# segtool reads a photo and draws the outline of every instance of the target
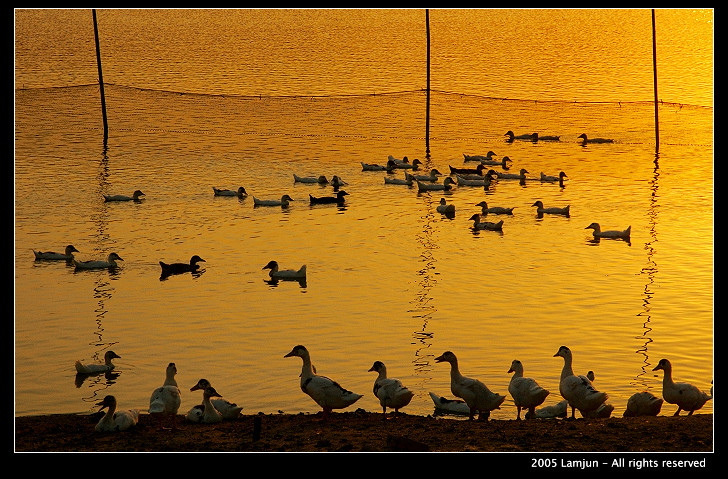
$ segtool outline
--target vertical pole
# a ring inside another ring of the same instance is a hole
[[[659,132],[658,109],[658,100],[657,77],[656,49],[655,18],[655,11],[656,10],[652,9],[652,21],[653,43],[653,61],[654,81],[655,125],[656,147],[656,152],[660,151],[659,150]]]
[[[96,52],[98,70],[100,89],[102,111],[104,131],[104,142],[106,142],[108,135],[108,127],[106,111],[104,88],[100,51],[98,31],[97,25],[96,10],[92,9],[93,22],[94,28]]]
[[[429,158],[430,156],[429,141],[429,131],[430,109],[430,39],[429,16],[429,9],[426,9],[426,23],[427,45],[427,88],[426,93],[427,97],[426,102],[426,157]]]

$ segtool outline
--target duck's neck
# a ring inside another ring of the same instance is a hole
[[[172,386],[176,387],[178,386],[176,381],[174,377],[174,375],[168,375],[164,383],[164,386]]]
[[[564,364],[561,375],[561,380],[562,380],[567,377],[572,376],[574,375],[572,367],[572,358],[569,356],[565,356],[564,359]]]
[[[459,370],[458,363],[456,359],[450,362],[451,366],[451,379],[454,381],[459,381],[463,377]]]
[[[106,424],[113,424],[114,422],[113,420],[115,411],[116,409],[116,405],[112,405],[107,407],[107,410],[104,416],[101,421]]]
[[[664,368],[663,385],[663,387],[668,386],[672,386],[674,383],[672,378],[672,374],[671,367],[666,367],[668,368]]]
[[[513,378],[516,378],[523,377],[523,369],[521,368],[515,368],[514,371]]]
[[[302,381],[310,378],[315,376],[315,373],[313,369],[310,357],[306,355],[307,356],[302,356],[302,360],[303,360],[301,377]]]

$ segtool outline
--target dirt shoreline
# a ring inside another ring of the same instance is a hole
[[[714,449],[714,423],[712,414],[673,417],[669,416],[627,418],[619,417],[600,419],[554,419],[469,421],[458,418],[401,414],[395,417],[388,413],[386,421],[381,414],[358,410],[351,412],[339,412],[324,420],[321,414],[254,414],[216,424],[194,424],[185,421],[182,415],[177,416],[177,430],[160,430],[155,420],[145,413],[141,414],[138,426],[127,431],[116,433],[96,433],[94,427],[100,416],[65,414],[15,417],[14,452],[346,452],[550,452],[671,453],[698,452],[712,460]]]

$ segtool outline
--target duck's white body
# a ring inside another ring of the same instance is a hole
[[[408,405],[414,396],[414,393],[405,387],[399,379],[392,378],[388,378],[386,367],[381,361],[376,361],[369,370],[377,372],[378,376],[375,380],[373,388],[374,395],[378,398],[385,414],[387,407],[394,409],[396,414],[400,409]]]
[[[212,187],[215,196],[236,197],[243,198],[247,196],[247,193],[244,187],[240,186],[237,190],[224,189],[220,189],[215,187]]]
[[[502,219],[498,222],[489,222],[480,220],[480,214],[476,214],[472,215],[469,219],[473,221],[473,228],[476,230],[502,231],[504,221]]]
[[[223,419],[222,413],[215,408],[211,401],[211,397],[220,397],[220,396],[213,387],[208,385],[203,391],[203,404],[193,407],[186,415],[187,420],[191,422],[211,424],[221,422]],[[196,386],[191,389],[191,390],[195,390]]]
[[[524,168],[523,168],[518,172],[520,173],[514,173],[496,172],[496,175],[498,179],[512,179],[525,180],[526,178],[526,173],[530,173]]]
[[[694,411],[701,409],[712,396],[702,391],[697,387],[691,384],[682,382],[678,383],[674,382],[672,376],[672,367],[670,361],[662,358],[653,371],[661,369],[664,371],[662,395],[665,401],[671,404],[676,404],[678,408],[674,415],[677,417],[682,410],[688,411],[688,415],[692,415]]]
[[[539,386],[535,379],[523,376],[523,364],[518,360],[513,360],[508,373],[514,373],[509,383],[508,390],[512,397],[517,408],[517,420],[521,420],[520,415],[521,409],[527,409],[533,415],[535,415],[535,408],[543,403],[549,394],[549,391]]]
[[[436,211],[439,213],[449,215],[454,215],[455,213],[455,205],[451,204],[447,204],[445,198],[441,198],[440,203],[436,208]]]
[[[116,262],[119,261],[124,261],[117,253],[113,252],[107,256],[107,261],[99,260],[81,261],[74,259],[73,262],[77,270],[78,269],[101,269],[114,268],[118,266]]]
[[[486,201],[482,201],[475,205],[480,206],[482,210],[481,213],[484,216],[488,214],[503,214],[512,215],[514,207],[489,207]]]
[[[287,207],[289,206],[289,202],[294,201],[288,194],[283,194],[280,200],[269,200],[259,199],[253,196],[254,202],[254,206],[274,206]]]
[[[304,177],[293,174],[294,179],[294,183],[320,184],[328,184],[329,182],[327,178],[323,175],[316,177]]]
[[[269,276],[273,279],[291,279],[300,280],[306,278],[306,265],[303,265],[297,270],[288,269],[284,270],[280,270],[277,261],[271,261],[261,269],[270,269]]]
[[[430,391],[429,393],[437,411],[451,414],[464,415],[470,415],[470,409],[464,401],[457,399],[449,399],[438,395]]]
[[[454,180],[450,177],[446,177],[442,183],[424,183],[417,180],[418,190],[419,192],[428,191],[449,191],[454,183]]]
[[[177,371],[175,363],[169,363],[166,369],[166,379],[162,386],[154,390],[150,398],[149,413],[157,416],[161,427],[164,416],[172,416],[172,428],[176,430],[176,416],[181,403],[181,395],[175,377]]]
[[[537,200],[532,206],[537,207],[537,212],[539,215],[544,214],[553,214],[569,216],[570,214],[570,204],[565,207],[552,207],[546,208],[541,200]]]
[[[586,134],[584,133],[585,134],[581,134],[578,138],[583,140],[581,144],[594,143],[614,143],[614,139],[600,138],[588,138]]]
[[[104,357],[104,364],[82,364],[80,360],[75,361],[75,368],[78,374],[97,374],[113,370],[116,366],[112,363],[112,359],[121,358],[113,351],[110,350],[105,352]]]
[[[387,184],[403,185],[412,186],[414,182],[412,175],[405,173],[405,178],[394,178],[384,177],[384,183]]]
[[[550,419],[560,417],[566,417],[568,405],[568,401],[564,399],[558,403],[551,405],[542,407],[536,409],[534,415],[527,411],[526,416],[527,420],[533,418]]]
[[[584,229],[593,229],[593,236],[596,238],[610,238],[629,239],[631,234],[631,226],[624,230],[612,230],[602,231],[598,223],[592,223]]]
[[[463,154],[464,158],[464,161],[473,161],[477,162],[490,161],[492,160],[492,157],[496,155],[493,151],[487,151],[489,152],[485,155],[471,155]],[[493,160],[496,161],[501,161],[499,160]]]
[[[559,390],[562,397],[568,401],[569,405],[572,409],[571,417],[575,419],[575,410],[579,409],[581,413],[585,416],[591,411],[597,410],[609,397],[606,393],[597,391],[593,386],[590,380],[584,375],[575,375],[572,368],[572,354],[569,348],[565,346],[561,346],[554,357],[561,356],[564,360],[564,364],[561,375],[559,386]]]
[[[74,259],[73,252],[80,252],[72,245],[67,245],[64,250],[64,253],[59,253],[51,251],[44,252],[38,251],[33,250],[34,254],[35,260],[63,260],[70,261]]]
[[[469,416],[472,421],[477,410],[479,414],[479,419],[487,418],[492,410],[498,409],[505,399],[505,396],[493,392],[479,380],[465,377],[460,373],[456,356],[452,352],[448,351],[435,359],[436,362],[448,362],[451,366],[451,391],[454,395],[463,399],[469,408]]]
[[[105,202],[111,202],[132,201],[139,201],[139,196],[145,196],[145,194],[139,190],[136,190],[132,196],[120,195],[104,195]]]
[[[417,181],[428,182],[434,182],[438,180],[438,177],[443,175],[437,169],[433,168],[428,175],[410,175],[413,179]]]
[[[292,348],[294,349],[283,357],[292,357],[296,356],[301,358],[303,362],[300,378],[300,386],[303,392],[310,396],[323,410],[325,416],[329,414],[333,409],[342,409],[347,407],[354,403],[362,397],[362,395],[354,393],[343,388],[339,384],[328,377],[317,375],[313,368],[308,350],[303,345],[299,345]]]
[[[219,411],[224,420],[239,418],[242,412],[243,407],[236,404],[222,397],[212,395],[210,401],[215,410]],[[212,387],[209,381],[203,378],[199,380],[197,384],[190,389],[190,391],[201,390],[205,391],[208,387]],[[190,413],[197,414],[191,410],[188,414],[188,419]],[[193,409],[201,407],[196,405]]]
[[[546,175],[542,172],[540,172],[540,181],[543,182],[548,182],[552,183],[555,182],[559,182],[563,187],[563,179],[568,178],[564,171],[560,171],[558,175],[556,176],[550,175]]]
[[[456,177],[456,181],[458,186],[470,186],[485,187],[489,187],[493,179],[489,176],[481,176],[477,174],[478,178],[470,178],[459,175],[455,175]]]
[[[614,409],[614,406],[605,402],[601,405],[595,410],[587,411],[580,411],[583,417],[588,418],[606,418],[610,417]],[[591,369],[586,376],[593,385],[595,380],[595,374]]]
[[[536,141],[537,139],[537,135],[536,133],[530,134],[514,135],[513,131],[508,130],[510,131],[506,132],[504,136],[508,136],[507,140],[509,141],[518,140],[525,140]]]
[[[623,414],[624,417],[653,416],[657,416],[661,409],[664,400],[647,391],[644,391],[633,394],[628,400],[626,409]]]
[[[107,411],[95,427],[96,432],[117,432],[124,431],[136,425],[139,419],[139,411],[135,409],[131,410],[116,410],[117,406],[117,402],[115,396],[107,395],[102,401],[96,404],[102,408],[108,408]]]

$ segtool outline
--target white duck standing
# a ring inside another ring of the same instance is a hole
[[[171,416],[172,422],[172,429],[176,429],[176,416],[181,403],[181,395],[176,382],[175,377],[177,370],[175,363],[171,362],[166,369],[166,378],[162,386],[154,390],[150,398],[150,404],[148,412],[152,415],[157,416],[160,427],[162,429],[164,416]]]
[[[312,398],[318,405],[322,407],[324,418],[328,417],[333,409],[342,409],[347,407],[354,403],[363,396],[342,388],[338,383],[327,377],[316,374],[312,365],[309,352],[303,345],[297,345],[288,353],[283,357],[292,357],[296,356],[301,358],[303,362],[300,378],[300,384],[301,390]]]
[[[531,417],[535,417],[535,408],[541,405],[549,394],[549,391],[539,386],[535,379],[523,376],[523,366],[520,360],[515,359],[512,363],[508,373],[514,373],[509,383],[508,390],[512,397],[517,408],[517,420],[521,419],[520,415],[521,409],[527,409]]]
[[[566,216],[570,216],[570,204],[565,207],[550,207],[546,208],[541,200],[537,200],[531,207],[537,207],[537,215],[549,214],[562,215]]]
[[[63,260],[70,261],[74,259],[73,252],[79,252],[74,246],[69,244],[65,248],[63,253],[59,253],[51,251],[42,252],[33,250],[35,258],[35,260]]]
[[[484,216],[488,214],[503,214],[512,215],[514,207],[489,207],[487,201],[482,201],[478,203],[477,202],[476,206],[480,206],[482,210],[481,209],[481,214]]]
[[[95,429],[98,432],[115,432],[124,431],[134,426],[138,423],[139,415],[139,411],[135,409],[131,410],[121,410],[117,411],[117,401],[114,395],[106,395],[104,399],[96,404],[102,409],[107,408],[106,412],[99,422],[96,424]]]
[[[116,262],[119,261],[124,261],[117,253],[113,252],[108,255],[106,260],[98,260],[82,261],[74,259],[73,262],[77,270],[104,269],[115,268],[118,266]]]
[[[626,409],[623,414],[624,417],[657,416],[661,409],[664,400],[647,391],[644,391],[633,394],[628,400]]]
[[[225,189],[218,188],[212,187],[214,192],[214,196],[235,197],[243,198],[247,197],[247,193],[244,187],[240,186],[237,190]]]
[[[702,391],[697,387],[691,384],[682,382],[678,383],[674,382],[672,376],[672,367],[670,361],[666,359],[661,359],[653,371],[662,369],[664,371],[662,395],[665,401],[671,404],[675,404],[679,407],[673,416],[678,416],[682,410],[688,411],[688,415],[692,415],[694,411],[698,410],[703,407],[708,400],[712,399],[712,396]]]
[[[601,238],[620,239],[629,240],[631,233],[631,226],[630,226],[624,230],[610,230],[602,231],[599,223],[595,222],[584,228],[587,229],[592,229],[594,238]]]
[[[294,201],[288,194],[283,194],[280,200],[268,199],[260,199],[256,197],[253,197],[254,202],[254,206],[271,206],[288,207],[290,202]]]
[[[222,413],[215,408],[211,401],[211,397],[221,397],[211,385],[209,385],[203,389],[203,404],[193,407],[186,415],[187,420],[191,422],[211,424],[221,422],[223,419]],[[195,390],[196,386],[191,389],[191,390]]]
[[[581,412],[583,417],[592,418],[606,418],[610,417],[614,409],[614,406],[605,402],[601,405],[595,410],[590,411],[586,412]],[[595,373],[591,370],[587,372],[587,377],[594,386],[595,379]]]
[[[220,396],[210,396],[215,398],[210,400],[213,407],[222,414],[222,419],[236,419],[240,417],[243,407],[239,406],[235,403],[229,401]],[[190,391],[200,390],[204,390],[212,385],[207,379],[201,378],[196,385],[191,388]]]
[[[113,370],[116,366],[112,363],[112,359],[118,358],[122,358],[113,351],[109,350],[104,353],[104,364],[98,364],[93,363],[89,364],[82,364],[80,360],[75,361],[75,368],[78,374],[97,374]]]
[[[289,269],[281,270],[276,260],[272,260],[261,269],[270,269],[269,275],[271,279],[278,280],[301,280],[306,279],[307,268],[306,265],[302,265],[298,270]]]
[[[446,362],[450,363],[451,369],[451,391],[454,395],[463,399],[469,407],[470,411],[469,419],[473,420],[475,412],[478,411],[479,415],[479,419],[487,419],[491,410],[498,409],[505,399],[505,396],[493,392],[484,384],[479,380],[466,377],[461,374],[458,367],[458,361],[454,353],[447,351],[435,359],[436,362]]]
[[[383,409],[383,414],[386,414],[386,407],[394,409],[396,415],[400,408],[407,406],[411,401],[415,394],[404,386],[399,379],[391,378],[387,378],[387,369],[383,362],[376,360],[368,371],[374,371],[378,373],[378,377],[375,379],[373,389],[374,395],[378,398]]]
[[[140,196],[146,196],[141,190],[135,190],[132,196],[120,195],[104,195],[104,201],[107,202],[135,201],[137,202],[140,201]]]
[[[572,368],[572,352],[567,346],[561,346],[554,357],[561,356],[564,360],[564,364],[561,375],[559,386],[559,391],[563,398],[567,400],[572,410],[571,418],[575,420],[575,410],[578,408],[584,417],[590,411],[598,409],[608,398],[607,394],[596,390],[586,376],[582,375],[575,375]]]

